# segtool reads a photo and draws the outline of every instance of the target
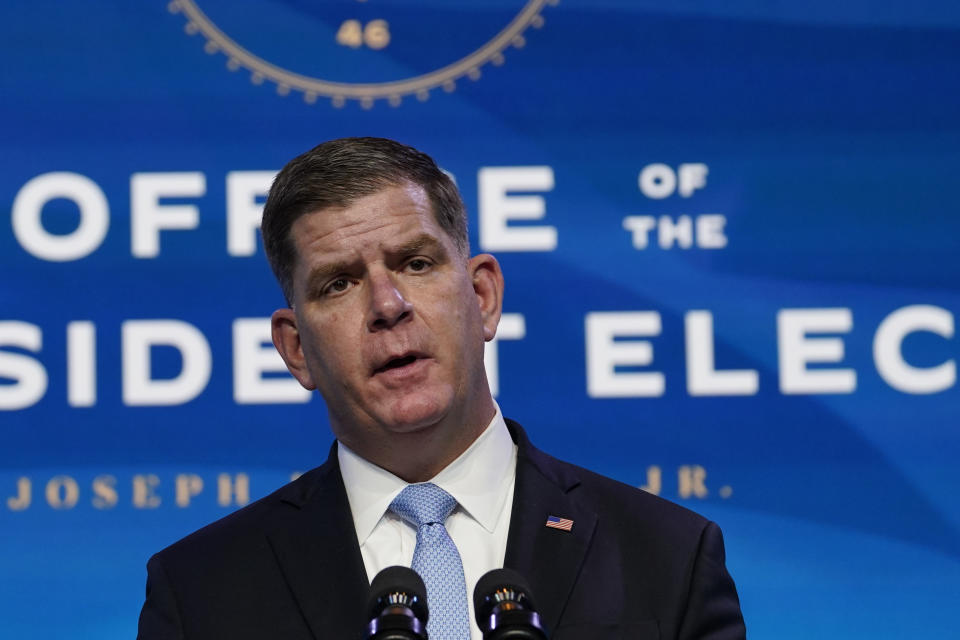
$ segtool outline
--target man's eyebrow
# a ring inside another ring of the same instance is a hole
[[[338,261],[319,265],[314,268],[309,272],[307,280],[308,290],[322,286],[328,278],[350,270],[350,264],[344,261]]]
[[[427,249],[441,252],[442,257],[446,257],[446,251],[442,243],[436,238],[429,234],[423,233],[407,241],[396,247],[391,249],[391,253],[402,255],[408,255],[420,252]]]
[[[428,250],[434,251],[441,260],[447,258],[447,252],[442,242],[432,235],[423,233],[395,247],[389,248],[388,252],[396,256],[406,256]],[[307,283],[308,289],[320,288],[329,278],[342,273],[348,273],[357,266],[353,263],[342,260],[318,265],[311,270],[307,277]]]

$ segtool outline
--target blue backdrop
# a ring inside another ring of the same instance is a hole
[[[487,362],[504,414],[525,424],[535,442],[551,453],[675,500],[721,523],[752,638],[900,638],[952,636],[960,593],[960,500],[956,316],[960,309],[960,143],[960,8],[950,2],[836,2],[544,0],[429,1],[177,0],[165,2],[7,2],[1,9],[0,266],[0,637],[129,639],[135,632],[149,554],[323,461],[331,439],[322,400],[300,394],[264,343],[265,320],[282,301],[256,238],[257,214],[270,178],[288,159],[323,140],[351,134],[396,138],[432,154],[456,179],[469,209],[473,249],[497,254],[507,276],[506,316]]]

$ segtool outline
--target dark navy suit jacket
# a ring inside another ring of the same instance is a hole
[[[554,639],[744,639],[745,631],[735,586],[726,569],[721,531],[715,524],[690,511],[642,491],[552,458],[532,446],[520,426],[507,420],[518,449],[517,473],[505,564],[527,578],[541,614]],[[326,463],[270,495],[198,531],[153,556],[148,563],[147,597],[140,618],[139,639],[317,640],[358,638],[364,623],[368,583],[334,447]],[[575,521],[570,532],[543,526],[550,515]]]

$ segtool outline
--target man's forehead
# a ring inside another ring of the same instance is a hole
[[[373,206],[356,209],[326,209],[305,215],[298,219],[291,231],[296,254],[296,270],[309,273],[322,266],[377,260],[382,256],[397,255],[423,250],[442,250],[447,256],[457,253],[456,245],[436,221],[431,211],[415,207],[382,208]]]
[[[355,199],[344,205],[332,205],[306,212],[295,220],[291,229],[295,239],[303,236],[332,234],[336,236],[356,234],[388,225],[414,226],[418,224],[431,226],[436,223],[430,200],[421,186],[410,183],[405,183],[398,185],[391,185],[375,192]]]
[[[300,255],[318,254],[361,253],[368,250],[387,250],[409,244],[419,237],[422,245],[425,239],[430,239],[435,243],[443,245],[447,235],[429,212],[406,211],[370,211],[361,213],[325,210],[320,212],[304,215],[292,228],[293,241]]]

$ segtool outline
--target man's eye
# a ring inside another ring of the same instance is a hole
[[[352,283],[346,278],[337,278],[331,282],[325,287],[324,292],[326,294],[333,294],[340,293],[348,289]]]
[[[430,266],[430,264],[426,259],[417,258],[410,261],[407,266],[411,270],[415,272],[419,272],[427,270]]]

